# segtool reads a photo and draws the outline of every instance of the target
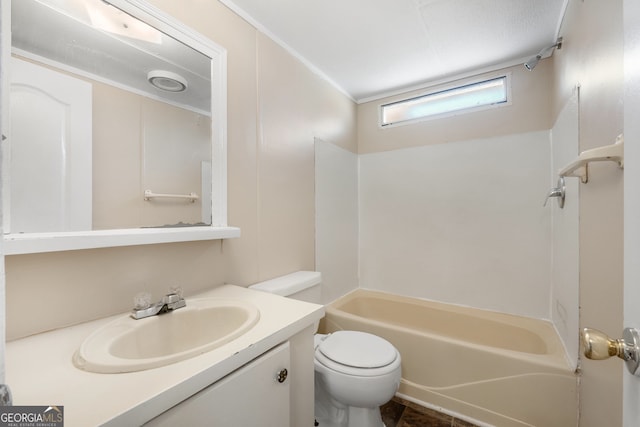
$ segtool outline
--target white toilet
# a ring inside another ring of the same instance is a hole
[[[384,427],[378,407],[389,401],[394,395],[399,385],[401,376],[401,357],[396,348],[389,342],[378,336],[358,331],[339,331],[327,335],[315,334],[315,416],[319,427]],[[309,302],[321,303],[321,273],[315,272],[301,271],[250,286],[253,289],[272,293]]]

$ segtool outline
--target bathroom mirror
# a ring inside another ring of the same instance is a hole
[[[11,3],[11,57],[3,56],[3,68],[11,71],[3,82],[3,99],[10,107],[10,117],[2,119],[7,140],[3,143],[3,221],[5,253],[12,254],[111,246],[234,237],[239,236],[239,230],[226,225],[226,75],[226,51],[144,2],[136,0],[23,0]]]

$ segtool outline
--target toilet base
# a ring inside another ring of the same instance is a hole
[[[316,385],[315,390],[315,418],[318,423],[318,427],[385,427],[381,415],[379,408],[366,408],[350,406],[345,406],[329,396],[323,388]]]
[[[348,427],[348,412],[347,407],[337,402],[329,396],[323,388],[319,386],[317,379],[315,385],[315,397],[314,414],[319,427]]]
[[[334,417],[326,416],[316,416],[316,420],[318,423],[318,427],[386,427],[381,418],[380,411],[377,409],[351,407],[341,413],[334,413]]]
[[[349,411],[348,422],[347,427],[385,427],[381,417],[380,408],[370,408],[348,407]]]

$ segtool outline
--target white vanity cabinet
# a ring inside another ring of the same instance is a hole
[[[160,367],[128,373],[106,374],[88,372],[75,367],[71,357],[91,334],[123,315],[118,315],[44,333],[7,343],[5,352],[6,382],[11,386],[15,405],[30,405],[53,401],[65,408],[65,427],[101,426],[114,427],[147,425],[152,426],[277,427],[305,427],[314,425],[314,334],[325,310],[321,306],[231,285],[220,285],[193,298],[218,298],[222,300],[240,300],[255,305],[260,311],[260,318],[257,324],[242,335],[218,348],[179,362]],[[288,371],[285,379],[283,369]]]
[[[170,427],[181,426],[250,427],[254,426],[269,427],[290,427],[290,399],[291,379],[290,346],[288,341],[274,348],[148,422],[145,426],[154,427]]]

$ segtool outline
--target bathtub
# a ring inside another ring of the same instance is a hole
[[[578,412],[577,389],[577,376],[568,363],[563,347],[552,325],[545,321],[416,299],[362,289],[358,289],[327,306],[325,317],[321,323],[321,331],[325,333],[341,330],[357,330],[372,333],[387,339],[398,349],[402,357],[402,380],[398,393],[400,397],[481,425],[510,426],[566,427],[577,426]]]

